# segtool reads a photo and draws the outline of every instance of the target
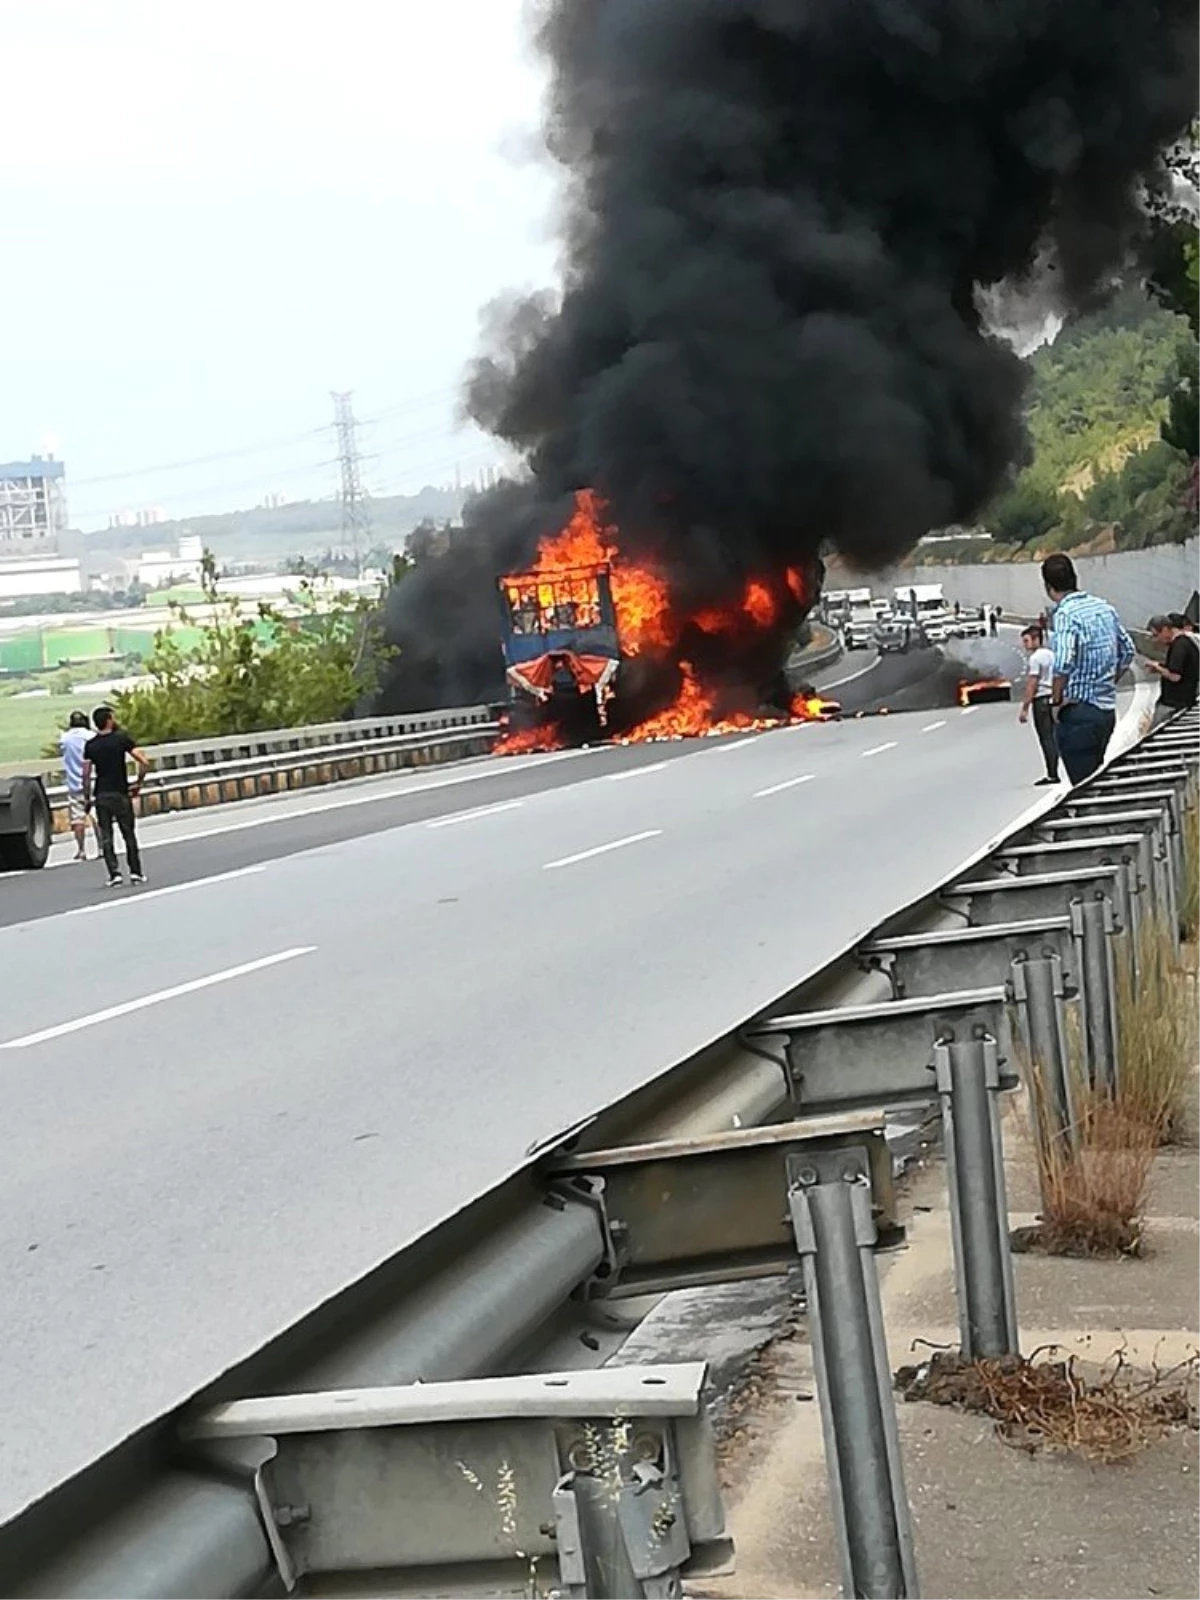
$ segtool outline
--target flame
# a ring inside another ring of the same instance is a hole
[[[608,565],[611,570],[611,587],[619,637],[625,654],[636,655],[646,648],[668,650],[675,641],[676,632],[672,626],[669,591],[665,578],[648,566],[626,562],[620,556],[615,528],[604,520],[603,503],[593,490],[577,491],[575,509],[563,528],[542,538],[533,572],[558,573],[572,569],[592,569]],[[516,575],[507,581],[520,587],[522,575]]]
[[[603,500],[592,490],[577,491],[574,508],[564,527],[541,538],[532,570],[507,576],[503,581],[514,604],[524,595],[539,595],[538,578],[553,576],[560,594],[572,571],[579,573],[581,605],[593,591],[588,582],[596,568],[608,567],[622,656],[671,656],[688,627],[710,634],[750,635],[779,626],[792,602],[805,605],[810,597],[807,576],[798,568],[748,578],[741,594],[729,603],[684,615],[674,610],[667,580],[652,564],[627,560],[620,550],[618,531],[608,518]],[[744,712],[721,718],[716,711],[715,692],[705,689],[692,662],[680,661],[680,690],[674,703],[627,733],[623,742],[638,742],[777,727],[791,722],[827,720],[841,711],[839,705],[810,692],[797,696],[787,713],[762,718]],[[551,728],[537,728],[505,736],[496,747],[497,753],[512,754],[557,748],[562,740]],[[549,588],[544,603],[554,603]]]
[[[715,717],[712,698],[698,681],[692,664],[685,662],[681,664],[682,684],[677,700],[668,708],[638,725],[621,742],[626,744],[700,736],[711,737],[740,732],[764,731],[798,722],[828,721],[840,714],[840,703],[816,695],[797,695],[793,700],[788,713],[773,717],[757,717],[742,713],[719,719]]]
[[[1011,698],[1011,681],[1004,679],[991,679],[959,684],[958,692],[959,704],[964,708],[985,700],[994,700]]]
[[[504,735],[493,748],[493,753],[499,755],[513,755],[544,752],[562,748],[563,742],[556,729],[548,724],[517,731]]]
[[[811,721],[816,720],[827,721],[840,714],[841,708],[840,702],[826,699],[816,693],[809,695],[799,694],[794,697],[791,707],[791,716],[793,720]]]

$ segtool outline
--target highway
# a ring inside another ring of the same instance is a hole
[[[799,727],[744,737],[480,762],[146,824],[148,889],[105,892],[99,867],[61,866],[0,882],[0,1065],[5,1155],[0,1175],[4,1366],[0,1376],[0,1519],[5,1519],[509,1173],[530,1150],[734,1026],[985,845],[1039,798],[1037,744],[1008,704]]]

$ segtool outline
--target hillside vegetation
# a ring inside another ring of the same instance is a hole
[[[1056,548],[1098,553],[1184,540],[1196,530],[1192,482],[1196,452],[1195,429],[1185,405],[1193,389],[1197,346],[1188,319],[1156,302],[1139,288],[1129,288],[1100,310],[1074,319],[1032,356],[1027,416],[1032,446],[1031,461],[979,519],[994,542],[963,541],[925,546],[920,557],[931,561],[1028,559]]]
[[[1181,341],[1186,338],[1186,323],[1135,290],[1123,293],[1105,309],[1065,325],[1056,339],[1033,354],[1028,419],[1035,454],[1027,475],[1040,486],[1081,495],[1101,475],[1119,471],[1128,455],[1156,440],[1166,413]]]

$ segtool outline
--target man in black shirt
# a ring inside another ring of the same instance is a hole
[[[1161,677],[1162,683],[1151,726],[1158,726],[1179,710],[1193,707],[1197,701],[1198,682],[1200,678],[1200,651],[1194,638],[1190,637],[1170,616],[1156,616],[1147,624],[1148,630],[1165,653],[1163,662],[1149,661],[1147,666]]]
[[[127,733],[119,728],[111,707],[103,706],[94,711],[93,720],[97,732],[84,747],[83,788],[85,807],[91,809],[93,795],[103,858],[109,874],[109,888],[123,884],[114,842],[114,827],[119,828],[124,841],[131,882],[138,884],[145,882],[136,835],[134,801],[149,763],[146,757]],[[127,769],[127,757],[132,757],[138,769],[137,781],[130,787]]]

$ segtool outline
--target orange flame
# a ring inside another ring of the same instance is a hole
[[[615,528],[604,521],[602,501],[592,490],[577,491],[575,509],[564,527],[540,540],[534,574],[610,566],[612,594],[621,646],[626,655],[636,655],[646,648],[669,650],[676,636],[671,620],[669,589],[664,578],[652,568],[624,561],[620,556]],[[519,583],[521,574],[511,580]]]
[[[493,753],[499,755],[513,755],[546,752],[562,748],[562,739],[552,726],[544,725],[516,731],[505,735],[493,746]]]
[[[1011,681],[1002,679],[992,679],[960,684],[958,690],[959,704],[963,707],[968,707],[984,699],[997,699],[1003,696],[1011,697]]]
[[[790,567],[779,577],[751,577],[737,601],[682,617],[673,611],[667,580],[652,564],[628,561],[620,551],[617,529],[607,519],[604,503],[593,490],[577,491],[574,509],[565,526],[541,539],[534,569],[504,579],[514,601],[523,592],[536,591],[539,575],[554,576],[559,586],[572,569],[581,573],[581,602],[592,592],[584,577],[591,570],[607,566],[622,654],[628,658],[645,652],[667,654],[676,646],[686,625],[712,634],[771,628],[780,621],[787,590],[795,601],[804,605],[810,596],[804,572]],[[681,661],[681,689],[674,704],[625,735],[628,743],[776,727],[792,721],[826,720],[840,711],[840,706],[817,695],[797,696],[788,713],[766,719],[743,714],[717,719],[713,695],[702,686],[691,663]],[[553,730],[538,728],[507,736],[496,747],[498,753],[511,754],[556,748],[561,742]]]

